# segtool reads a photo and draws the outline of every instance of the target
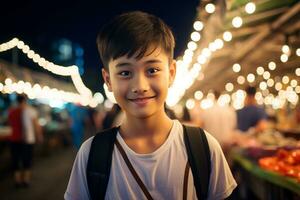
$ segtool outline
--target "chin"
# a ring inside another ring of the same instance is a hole
[[[134,113],[130,114],[133,116],[137,118],[144,119],[146,119],[156,114],[154,113],[156,112],[152,112],[146,111],[148,112],[143,111],[139,110],[141,111],[138,111]]]

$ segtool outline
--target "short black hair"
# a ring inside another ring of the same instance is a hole
[[[125,55],[131,57],[137,53],[136,58],[138,59],[142,58],[151,45],[155,45],[153,51],[158,47],[162,48],[169,57],[170,62],[173,58],[173,56],[175,43],[173,34],[170,28],[159,18],[153,15],[144,12],[138,11],[127,12],[116,17],[102,28],[102,30],[98,33],[97,38],[97,45],[100,56],[103,64],[106,69],[108,69],[108,64],[111,59],[116,59]]]
[[[248,96],[255,96],[256,92],[256,88],[252,86],[248,86],[246,89],[246,92]]]
[[[26,101],[27,99],[25,95],[17,95],[17,99],[16,97],[18,104],[20,104]]]

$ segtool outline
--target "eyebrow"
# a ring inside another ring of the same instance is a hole
[[[162,63],[162,61],[158,59],[149,59],[151,60],[147,60],[142,64],[149,64],[158,63]],[[130,66],[133,64],[129,62],[121,62],[117,64],[116,63],[116,68],[121,67]]]

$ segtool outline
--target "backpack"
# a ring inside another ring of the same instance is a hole
[[[112,159],[112,155],[116,138],[117,133],[119,128],[115,127],[110,129],[107,129],[95,135],[92,142],[89,155],[86,172],[87,176],[87,182],[91,199],[93,200],[100,199],[104,199],[109,179]],[[207,199],[209,182],[210,176],[211,165],[210,160],[210,152],[208,144],[207,139],[204,132],[201,128],[192,127],[183,125],[184,133],[184,140],[188,157],[188,159],[192,172],[194,180],[194,185],[196,190],[197,198],[200,199]]]

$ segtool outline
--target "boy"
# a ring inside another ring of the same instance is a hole
[[[183,196],[184,178],[188,158],[183,138],[183,126],[176,120],[171,120],[164,111],[164,105],[168,89],[174,79],[176,71],[176,64],[173,59],[174,39],[171,31],[158,17],[142,12],[136,11],[120,15],[104,27],[97,37],[97,44],[104,67],[102,74],[109,90],[113,92],[116,100],[125,114],[125,118],[119,128],[112,156],[110,175],[104,199],[153,199],[197,199],[191,170],[188,170],[186,196]],[[211,173],[209,187],[208,199],[224,199],[230,195],[236,185],[224,156],[218,143],[210,134],[206,133],[211,155]],[[65,195],[65,199],[90,199],[90,195],[86,175],[86,170],[92,137],[83,144],[76,157],[67,189]],[[125,161],[124,151],[144,187],[142,188]]]

